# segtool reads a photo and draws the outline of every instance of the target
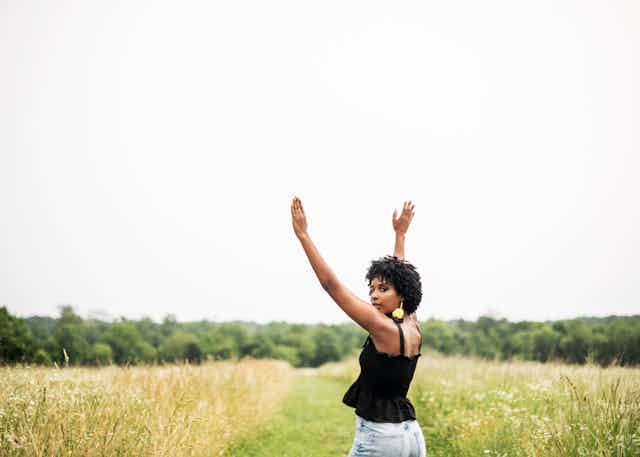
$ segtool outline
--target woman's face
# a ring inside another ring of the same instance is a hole
[[[369,285],[369,292],[371,304],[384,314],[389,314],[399,307],[402,299],[398,294],[392,283],[388,282],[383,282],[382,278],[377,277],[372,279]]]

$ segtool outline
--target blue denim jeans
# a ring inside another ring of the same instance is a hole
[[[356,415],[356,430],[353,445],[348,457],[426,457],[426,446],[423,433],[417,421],[410,420],[399,423],[382,423],[369,421]]]

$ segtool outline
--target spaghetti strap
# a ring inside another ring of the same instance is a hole
[[[401,355],[405,355],[404,344],[404,336],[402,328],[400,325],[400,323],[396,321],[394,321],[399,330],[400,336],[400,353]]]

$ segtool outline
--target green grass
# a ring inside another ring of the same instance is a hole
[[[346,456],[353,442],[355,412],[340,401],[360,370],[356,357],[338,363],[327,364],[317,369],[293,369],[283,362],[249,360],[190,366],[181,366],[86,369],[0,368],[0,457],[53,456],[156,456],[205,457],[220,456],[301,457]],[[550,363],[485,361],[461,357],[446,357],[426,352],[420,361],[409,394],[425,436],[429,457],[640,457],[640,368],[578,366]]]
[[[286,362],[247,359],[239,362],[229,361],[190,365],[84,368],[0,367],[0,457],[152,457],[209,457],[220,454],[232,439],[251,432],[272,416],[288,395],[294,371]]]
[[[484,361],[465,357],[448,357],[426,352],[419,363],[409,394],[425,437],[429,457],[640,457],[640,369],[615,367],[604,368],[591,365],[579,366],[554,363]],[[321,375],[344,381],[354,379],[359,370],[356,358],[339,363],[329,364],[317,369]]]
[[[290,393],[281,410],[268,423],[252,434],[248,435],[237,441],[223,454],[224,456],[263,457],[273,456],[284,457],[325,457],[346,456],[351,448],[355,430],[355,411],[343,404],[341,400],[349,384],[343,380],[314,375],[300,370],[293,381]]]

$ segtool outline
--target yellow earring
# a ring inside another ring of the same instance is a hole
[[[392,317],[398,319],[398,320],[402,320],[404,315],[403,304],[403,303],[401,300],[400,307],[395,309],[392,313]]]

